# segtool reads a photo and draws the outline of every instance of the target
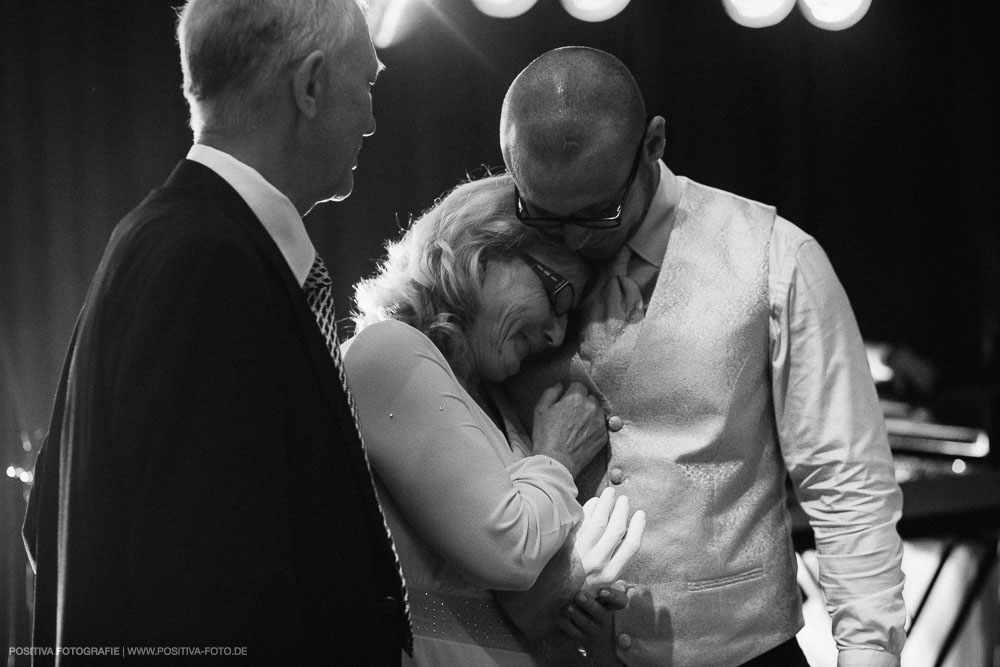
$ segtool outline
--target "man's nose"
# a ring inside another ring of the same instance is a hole
[[[563,343],[566,331],[568,319],[568,315],[554,316],[548,327],[544,331],[547,345],[553,348],[557,348]]]

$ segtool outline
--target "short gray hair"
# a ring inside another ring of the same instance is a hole
[[[466,332],[477,311],[485,265],[488,260],[515,258],[518,250],[543,249],[558,256],[572,255],[572,261],[580,261],[568,249],[552,244],[540,234],[522,224],[515,216],[513,178],[505,173],[463,183],[441,198],[415,221],[398,241],[386,243],[387,255],[379,264],[376,275],[355,285],[355,310],[353,314],[356,332],[378,321],[392,319],[403,321],[427,335],[443,354],[459,377],[471,371]]]
[[[177,32],[183,75],[183,90],[191,111],[191,126],[197,140],[205,126],[220,126],[232,130],[246,130],[254,127],[255,111],[259,110],[270,85],[276,81],[284,69],[314,50],[321,50],[336,63],[341,52],[349,45],[363,19],[364,3],[353,0],[189,0],[178,13]]]

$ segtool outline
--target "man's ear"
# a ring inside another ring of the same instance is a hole
[[[326,66],[325,57],[322,51],[316,50],[307,55],[295,68],[292,78],[292,87],[295,103],[300,113],[311,120],[318,113],[319,99],[327,82],[323,76]]]
[[[644,151],[648,161],[653,162],[662,158],[665,150],[665,119],[661,116],[654,116],[647,126],[646,133],[643,140],[644,144]]]

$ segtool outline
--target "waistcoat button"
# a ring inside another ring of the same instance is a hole
[[[617,467],[612,469],[609,473],[609,480],[614,484],[621,484],[625,478],[624,473],[622,469]]]
[[[609,417],[607,421],[607,425],[610,431],[615,432],[619,431],[624,427],[624,423],[621,417],[617,415],[614,415]]]
[[[618,648],[623,650],[627,650],[631,646],[632,640],[631,635],[624,633],[618,635],[616,641]]]

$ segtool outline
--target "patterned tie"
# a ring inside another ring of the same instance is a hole
[[[317,254],[303,287],[309,305],[314,314],[335,366],[348,403],[359,439],[362,443],[362,450],[370,477],[371,470],[364,444],[356,405],[350,393],[338,343],[331,280],[322,258]],[[400,578],[404,604],[406,625],[404,637],[404,643],[407,653],[412,656],[412,646],[413,642],[409,599],[402,568],[384,515],[378,506]]]
[[[606,395],[616,391],[625,382],[632,355],[641,327],[637,325],[644,317],[644,304],[638,285],[626,275],[632,253],[626,244],[616,258],[606,269],[595,289],[595,295],[585,305],[584,322],[578,355],[592,378]]]
[[[602,349],[621,336],[627,324],[637,322],[643,318],[644,304],[639,288],[627,275],[627,270],[632,254],[628,246],[624,246],[616,258],[607,268],[594,289],[595,293],[585,304],[583,348],[580,355],[585,359],[593,358]]]

